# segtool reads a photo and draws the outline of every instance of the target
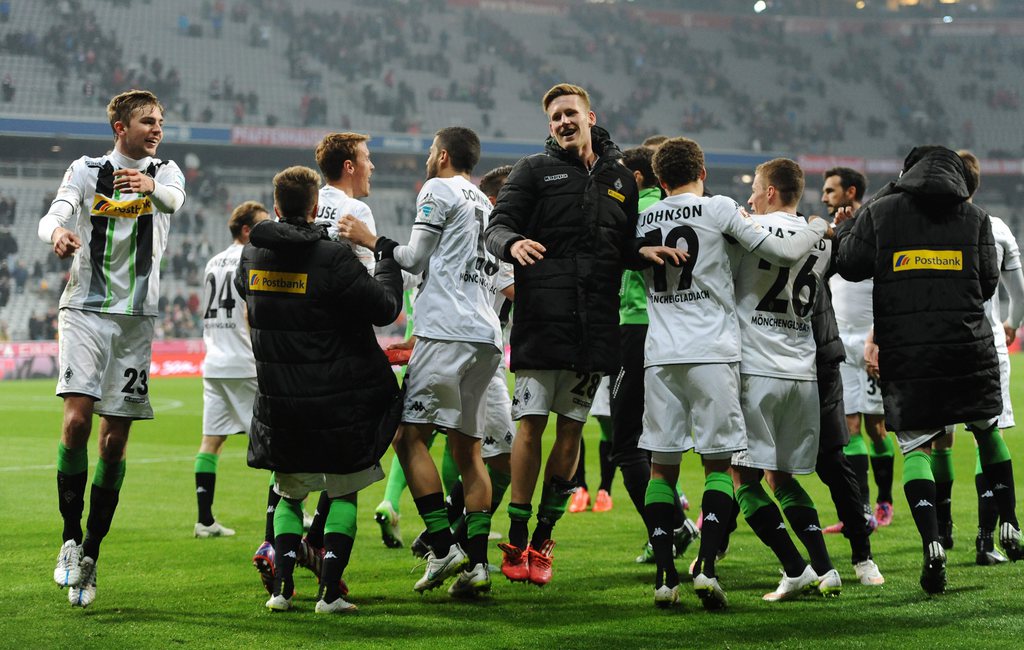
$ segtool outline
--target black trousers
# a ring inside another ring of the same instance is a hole
[[[642,431],[642,424],[644,408],[644,348],[648,329],[648,325],[620,325],[622,366],[617,377],[612,378],[611,414],[614,433],[611,454],[613,462],[619,467],[642,462],[649,462],[649,451],[638,449],[637,444]]]

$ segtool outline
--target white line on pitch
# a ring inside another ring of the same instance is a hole
[[[176,462],[195,461],[195,455],[189,456],[164,457],[160,458],[143,458],[137,459],[129,457],[128,464],[150,464],[166,462]],[[37,471],[57,469],[55,464],[48,465],[16,466],[0,467],[0,472]],[[225,452],[221,454],[221,458],[243,458],[247,454],[240,452]]]

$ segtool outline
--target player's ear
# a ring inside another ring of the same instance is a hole
[[[707,172],[706,168],[702,166],[699,176],[699,180],[703,182],[705,181],[707,176]]]
[[[643,174],[638,170],[634,170],[633,175],[636,183],[638,187],[642,187],[644,179]]]
[[[355,168],[354,161],[350,160],[344,160],[343,165],[342,172],[351,174],[354,173]]]
[[[591,127],[595,125],[597,120],[596,115],[592,110],[588,112],[588,123]]]
[[[120,136],[124,134],[127,129],[127,125],[119,120],[114,122],[113,128],[116,136]]]

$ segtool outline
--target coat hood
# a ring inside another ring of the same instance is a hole
[[[284,250],[304,247],[322,239],[327,239],[327,232],[325,227],[312,224],[296,224],[285,222],[266,220],[253,227],[250,234],[250,242],[254,247],[275,250]]]
[[[956,153],[949,149],[941,148],[929,152],[907,169],[895,183],[895,189],[912,195],[930,203],[957,204],[966,201],[970,196],[963,162]]]

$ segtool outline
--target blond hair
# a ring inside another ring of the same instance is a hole
[[[554,86],[546,92],[542,99],[542,105],[543,109],[546,113],[550,104],[558,97],[573,95],[581,97],[587,112],[591,107],[590,97],[588,92],[583,88],[574,84],[562,83]]]
[[[107,114],[112,131],[116,122],[121,122],[127,126],[136,113],[149,106],[155,106],[163,112],[164,108],[155,95],[151,91],[133,89],[119,94],[111,99],[107,107]]]

